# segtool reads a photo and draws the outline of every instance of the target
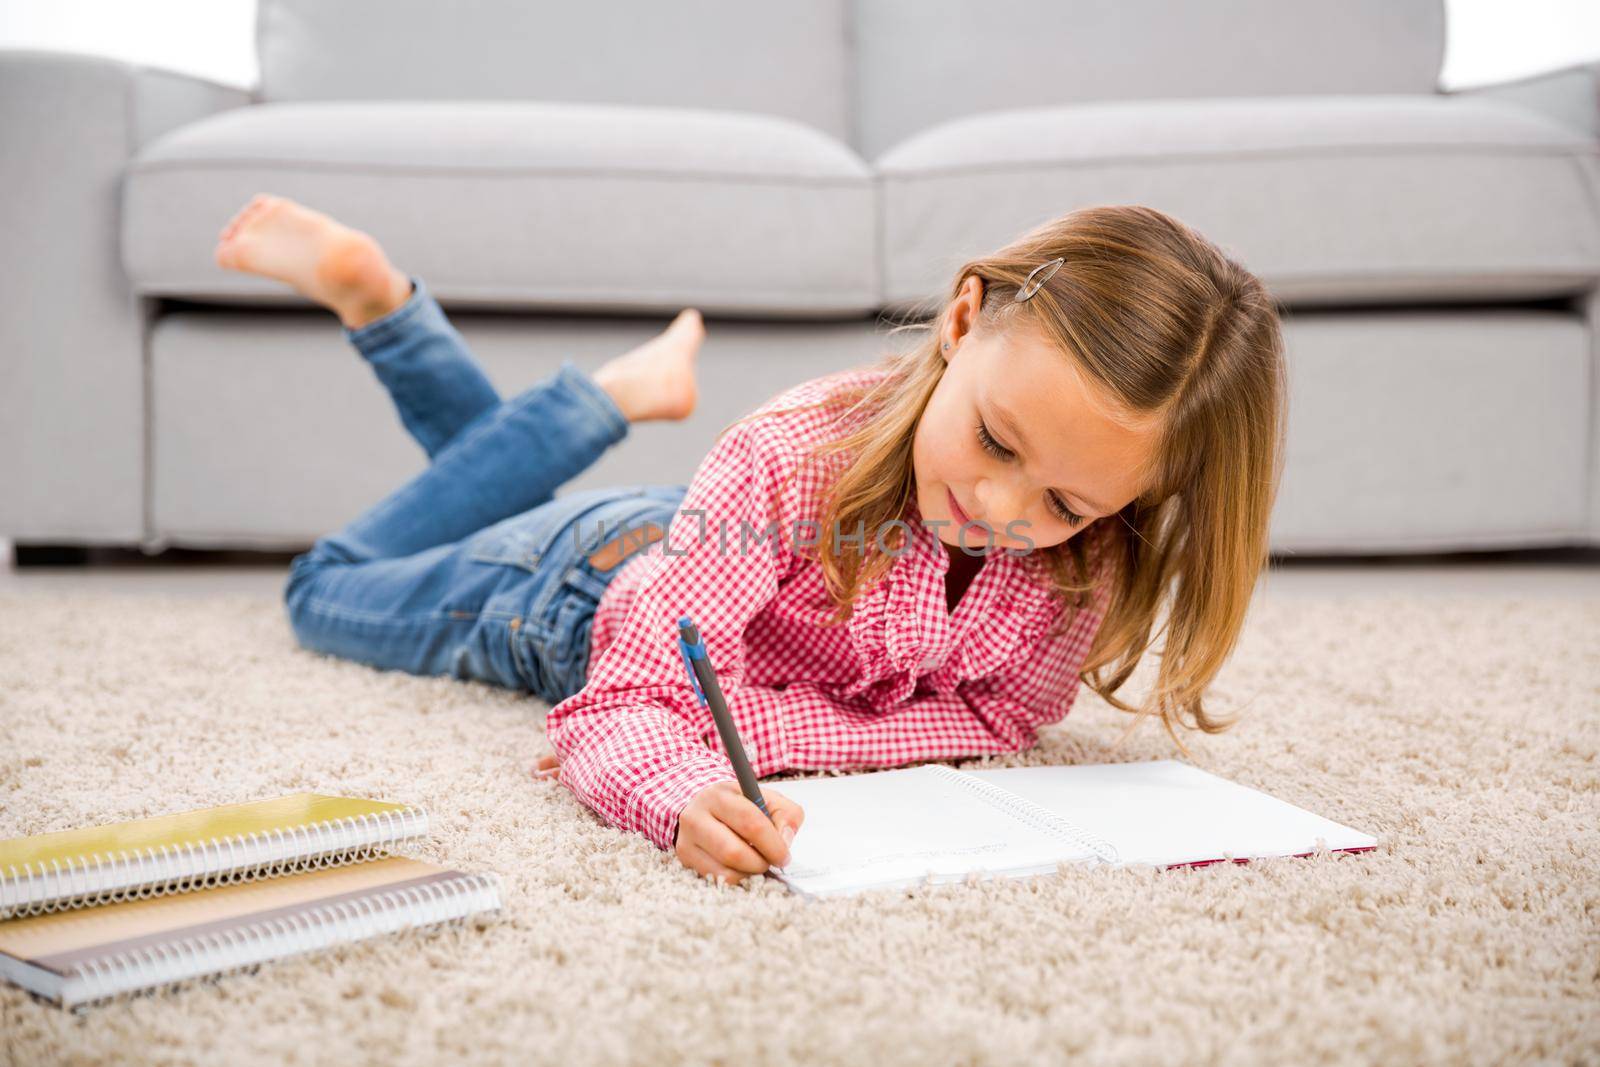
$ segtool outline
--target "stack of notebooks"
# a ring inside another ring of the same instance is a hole
[[[388,853],[393,845],[426,835],[429,817],[421,808],[386,802],[304,793],[263,801],[209,808],[149,819],[0,841],[0,977],[68,1007],[408,928],[445,922],[500,907],[500,890],[494,875],[463,872]]]
[[[1179,760],[962,771],[940,763],[865,774],[781,781],[775,787],[803,808],[806,818],[792,844],[789,865],[767,872],[794,892],[809,897],[842,896],[869,890],[985,878],[1024,877],[1057,872],[1058,864],[1175,867],[1329,852],[1360,852],[1376,847],[1379,839]]]

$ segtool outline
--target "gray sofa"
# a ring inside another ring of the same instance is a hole
[[[586,370],[655,334],[682,306],[700,307],[708,320],[700,413],[683,424],[643,426],[567,489],[612,482],[687,482],[720,427],[789,383],[875,357],[889,326],[941,291],[957,263],[1052,216],[1093,203],[1147,203],[1195,225],[1262,277],[1282,304],[1292,370],[1288,461],[1272,534],[1277,552],[1359,553],[1599,543],[1600,71],[1594,64],[1470,92],[1437,91],[1445,38],[1443,0],[1349,0],[1336,6],[1244,0],[1223,3],[849,0],[771,6],[722,0],[596,5],[260,0],[260,86],[248,92],[109,60],[33,52],[0,52],[0,535],[20,543],[297,549],[350,519],[425,464],[369,370],[341,340],[335,319],[276,285],[212,265],[216,230],[254,192],[290,195],[377,236],[400,266],[426,279],[507,396],[571,359]]]

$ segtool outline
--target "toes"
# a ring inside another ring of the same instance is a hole
[[[243,232],[218,242],[214,256],[218,265],[225,268],[246,271],[253,271],[257,269],[257,264],[259,243],[249,232]]]
[[[258,193],[253,198],[237,211],[219,233],[219,237],[226,239],[234,235],[247,219],[258,213],[267,203],[276,198],[264,193]]]
[[[281,198],[267,194],[257,194],[250,202],[241,213],[240,218],[241,224],[249,220],[269,212],[273,207],[281,202]]]
[[[218,266],[228,269],[244,270],[249,269],[247,260],[248,246],[245,240],[236,237],[220,241],[214,253],[214,259]]]
[[[282,214],[285,208],[290,202],[283,198],[266,194],[262,194],[247,210],[244,222],[249,223],[259,219],[265,219]]]
[[[250,209],[248,205],[236,212],[219,232],[219,238],[226,239],[231,237],[237,230],[241,222]]]

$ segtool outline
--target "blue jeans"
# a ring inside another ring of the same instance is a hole
[[[547,379],[503,402],[420,278],[412,277],[413,291],[406,304],[380,319],[343,332],[388,389],[402,422],[431,459],[429,467],[336,533],[328,534],[292,561],[284,595],[295,638],[308,649],[419,675],[449,675],[531,692],[553,704],[581,689],[587,675],[592,613],[623,560],[603,570],[587,557],[601,545],[650,521],[666,529],[688,486],[643,484],[552,494],[628,434],[629,422],[610,397],[568,359]]]

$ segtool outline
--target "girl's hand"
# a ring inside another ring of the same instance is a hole
[[[725,884],[736,884],[748,875],[764,873],[770,865],[780,867],[790,862],[789,845],[804,820],[803,808],[773,788],[763,787],[761,792],[772,819],[745,797],[737,781],[720,781],[698,791],[679,814],[674,850],[681,863],[702,875],[713,875]]]

